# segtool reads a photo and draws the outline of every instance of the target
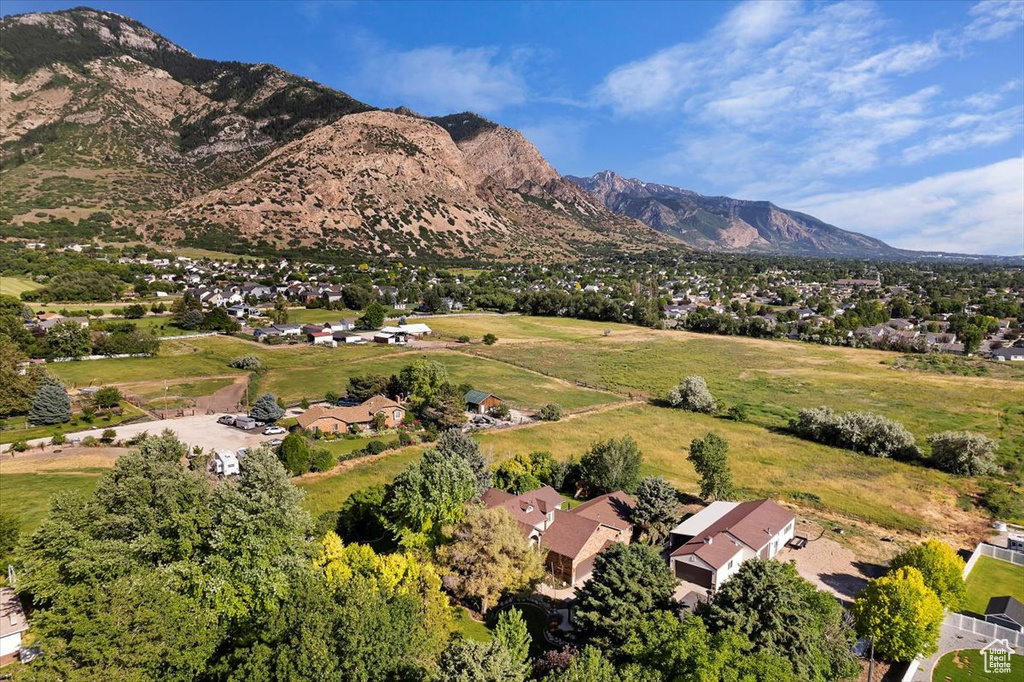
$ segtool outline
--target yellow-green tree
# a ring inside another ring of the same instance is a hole
[[[876,653],[883,659],[894,661],[908,661],[919,655],[929,655],[935,652],[944,615],[944,609],[938,597],[926,584],[921,572],[914,567],[906,566],[895,570],[870,582],[854,602],[853,613],[859,636],[873,638]]]
[[[943,606],[952,611],[960,610],[966,600],[966,586],[963,576],[965,563],[950,545],[935,539],[932,539],[909,548],[894,558],[890,565],[891,570],[906,567],[913,567],[921,572],[924,582],[938,597]]]
[[[466,521],[450,530],[454,541],[438,550],[440,560],[445,569],[455,593],[460,599],[471,601],[479,605],[479,610],[484,613],[499,600],[503,593],[516,591],[526,587],[542,576],[543,568],[540,554],[526,539],[512,514],[504,508],[485,509],[476,506],[467,513]]]

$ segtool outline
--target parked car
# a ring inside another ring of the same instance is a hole
[[[260,421],[255,421],[254,423],[256,428],[261,428],[267,425],[265,424],[267,423]]]
[[[220,424],[228,425],[230,426],[235,424],[235,417],[231,415],[223,415],[216,420]]]
[[[283,442],[283,440],[275,438],[273,439],[268,440],[270,441],[266,441],[270,446],[275,448],[280,446]]]
[[[259,423],[249,417],[239,417],[234,419],[233,423],[235,427],[245,430],[250,430],[258,427]]]
[[[263,435],[277,435],[286,433],[288,431],[284,428],[279,426],[270,426],[263,430]]]

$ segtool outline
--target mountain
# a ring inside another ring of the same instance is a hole
[[[608,209],[557,173],[521,134],[468,112],[429,120],[406,109],[384,112],[331,88],[268,65],[213,61],[198,57],[132,19],[109,12],[82,8],[67,11],[9,16],[0,20],[0,218],[20,225],[59,218],[80,219],[102,213],[112,222],[109,236],[232,250],[333,250],[408,257],[495,258],[574,258],[584,254],[682,247],[681,242]]]
[[[806,214],[777,207],[768,201],[747,201],[724,197],[705,196],[689,190],[624,178],[610,171],[602,171],[588,178],[568,176],[570,180],[584,189],[609,209],[637,219],[666,234],[671,235],[696,248],[723,251],[778,253],[793,255],[856,257],[895,257],[908,254],[871,237],[843,230]]]

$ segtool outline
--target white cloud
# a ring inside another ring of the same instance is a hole
[[[981,114],[958,114],[940,123],[942,132],[904,150],[903,157],[909,164],[962,150],[995,145],[1010,140],[1024,129],[1024,107],[1019,106],[993,113]]]
[[[796,202],[792,207],[845,229],[861,232],[884,240],[896,247],[921,250],[984,254],[1017,255],[1024,253],[1024,158],[1011,158],[989,165],[940,175],[895,187],[877,188],[854,192],[821,194]]]
[[[1024,5],[1018,0],[985,0],[971,7],[970,13],[974,18],[964,31],[965,39],[981,41],[995,40],[1012,34],[1024,25]]]
[[[526,50],[502,51],[494,47],[462,48],[447,46],[431,46],[407,51],[394,51],[376,47],[368,49],[362,64],[362,81],[376,95],[431,115],[470,110],[486,114],[496,113],[507,107],[521,104],[526,101],[528,89],[522,71],[529,54]]]

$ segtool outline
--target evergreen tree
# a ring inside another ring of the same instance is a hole
[[[249,416],[256,420],[270,423],[275,421],[284,416],[284,410],[278,405],[276,397],[271,393],[265,393],[258,398],[251,408]]]
[[[71,401],[63,385],[51,377],[47,377],[37,389],[32,401],[28,420],[30,424],[43,425],[52,425],[66,422],[71,419]]]

